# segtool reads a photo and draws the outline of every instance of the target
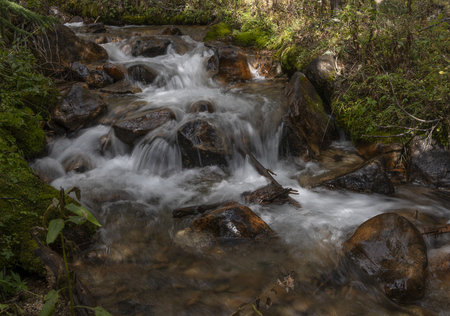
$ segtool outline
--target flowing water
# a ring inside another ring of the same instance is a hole
[[[119,50],[124,41],[102,44],[109,54],[110,62],[127,67],[136,64],[146,64],[160,74],[153,84],[141,87],[144,92],[132,95],[106,97],[111,112],[123,109],[138,112],[165,107],[172,109],[177,119],[148,134],[132,150],[116,138],[110,124],[100,125],[84,129],[69,137],[60,138],[49,145],[49,156],[35,162],[33,167],[53,174],[56,179],[51,184],[56,188],[78,186],[82,192],[81,202],[96,216],[102,225],[93,243],[72,266],[88,286],[99,305],[116,315],[227,315],[266,291],[293,271],[295,275],[295,290],[288,293],[279,289],[268,294],[274,304],[269,310],[264,309],[266,298],[261,303],[263,315],[426,315],[431,311],[441,315],[450,315],[450,279],[436,271],[428,271],[426,297],[412,306],[400,306],[389,300],[372,281],[345,264],[336,269],[340,260],[339,248],[348,234],[366,220],[380,213],[395,211],[418,223],[411,215],[418,209],[423,225],[447,223],[450,218],[449,194],[412,185],[396,185],[397,193],[392,197],[302,188],[298,182],[342,166],[332,163],[279,159],[278,152],[281,127],[280,119],[286,109],[286,101],[283,96],[284,81],[265,80],[256,75],[253,81],[233,86],[221,85],[208,77],[204,64],[213,53],[201,43],[193,40],[203,29],[185,27],[183,39],[193,48],[188,53],[178,56],[170,46],[167,54],[154,58],[132,57]],[[197,117],[210,120],[226,132],[230,140],[245,140],[254,155],[263,165],[276,173],[276,179],[282,186],[297,189],[300,195],[293,197],[301,206],[249,205],[280,237],[272,241],[211,245],[193,244],[182,232],[188,225],[191,218],[171,219],[171,210],[181,207],[225,201],[241,201],[241,193],[267,185],[267,180],[256,172],[249,162],[236,153],[229,160],[229,171],[213,166],[183,170],[181,154],[177,144],[177,129],[185,123]],[[93,168],[85,173],[65,172],[63,165],[66,160],[81,154]],[[343,141],[334,143],[331,151],[345,157],[351,165],[361,161],[351,144]],[[107,36],[156,34],[161,28],[109,28]],[[214,113],[187,113],[188,106],[197,100],[210,100],[216,108]],[[447,251],[448,236],[427,240],[430,256]],[[108,150],[102,150],[100,139],[107,134],[112,144]],[[250,315],[255,312],[248,306],[240,315]],[[93,35],[81,35],[93,40]]]

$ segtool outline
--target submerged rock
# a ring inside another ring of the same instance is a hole
[[[165,108],[163,109],[155,110],[153,111],[130,116],[114,124],[113,126],[116,137],[120,139],[124,143],[131,145],[137,140],[141,137],[147,134],[151,131],[161,126],[167,122],[176,118],[172,110]]]
[[[323,55],[318,57],[311,61],[305,69],[304,72],[305,75],[314,87],[324,102],[324,106],[327,113],[331,113],[331,97],[334,91],[334,86],[336,70],[335,68],[336,58],[332,55]]]
[[[102,62],[108,60],[108,55],[105,49],[93,42],[82,39],[76,36],[74,32],[64,25],[56,24],[53,28],[48,30],[45,35],[37,35],[33,40],[38,46],[48,48],[46,52],[46,62],[51,62],[57,64],[61,63],[64,66],[70,66],[73,62],[77,61],[84,64],[95,62]]]
[[[204,100],[200,100],[188,106],[187,112],[190,113],[196,113],[203,112],[214,113],[215,111],[215,109],[213,105],[210,101]]]
[[[184,34],[182,32],[179,28],[172,26],[170,26],[163,30],[161,34],[164,35],[176,35],[180,36]]]
[[[285,127],[284,133],[281,144],[281,151],[283,155],[298,157],[305,159],[315,158],[319,156],[320,150],[329,146],[331,142],[339,138],[338,134],[333,121],[326,114],[319,96],[310,82],[301,72],[296,72],[285,89],[285,94],[287,97],[289,106],[287,114],[285,114],[282,120]]]
[[[122,80],[117,82],[111,85],[109,85],[101,89],[100,91],[107,93],[114,94],[132,94],[141,93],[142,89],[137,86],[129,81],[125,79]]]
[[[127,69],[120,65],[116,65],[111,63],[106,63],[103,65],[103,69],[106,74],[112,78],[115,82],[124,79],[126,74],[128,73]]]
[[[150,84],[154,81],[157,76],[157,74],[149,67],[145,65],[139,64],[138,65],[134,65],[128,68],[130,79],[136,81],[146,85]]]
[[[86,156],[81,154],[77,154],[72,156],[71,156],[66,159],[62,162],[64,168],[66,172],[73,171],[80,173],[84,173],[85,172],[93,169],[94,165],[89,157]]]
[[[102,97],[97,94],[93,93],[87,89],[87,85],[82,83],[77,83],[71,87],[71,88],[63,97],[61,102],[57,105],[53,113],[52,118],[53,121],[63,126],[71,131],[75,131],[81,128],[89,125],[99,117],[107,108],[107,106]]]
[[[447,149],[439,145],[435,140],[423,138],[418,136],[415,136],[412,141],[409,150],[409,158],[408,181],[412,182],[416,181],[433,186],[437,188],[450,188],[450,151]]]
[[[381,157],[377,157],[364,163],[360,166],[342,175],[340,175],[331,179],[326,179],[319,183],[313,186],[314,187],[318,186],[333,189],[347,190],[362,193],[374,193],[387,194],[387,195],[395,193],[395,189],[386,172],[385,163],[384,159]]]
[[[360,268],[379,282],[388,297],[399,302],[408,303],[421,299],[425,293],[425,269],[427,265],[427,249],[422,236],[418,229],[405,218],[394,213],[385,213],[370,219],[357,228],[350,238],[345,241],[343,248],[345,255],[353,261]]]
[[[224,134],[213,124],[207,121],[198,119],[184,124],[178,131],[178,139],[183,158],[183,165],[186,167],[193,167],[195,166],[202,167],[210,165],[217,165],[222,168],[226,168],[228,166],[227,157],[232,154],[232,152],[226,139]]]
[[[107,31],[103,23],[91,23],[82,28],[82,30],[83,32],[96,34],[97,33],[104,33]]]
[[[259,238],[274,235],[273,230],[258,216],[249,208],[236,202],[230,202],[221,206],[210,212],[206,213],[192,221],[189,226],[193,231],[202,232],[206,232],[218,238],[258,239]]]

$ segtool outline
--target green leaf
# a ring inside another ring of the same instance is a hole
[[[44,300],[46,302],[43,307],[39,314],[39,316],[48,316],[52,315],[55,311],[55,306],[58,300],[59,296],[59,291],[51,290],[47,295]]]
[[[9,306],[6,304],[0,304],[0,312],[3,312],[7,310]]]
[[[78,224],[82,224],[85,223],[86,219],[85,217],[81,216],[70,216],[68,220],[69,221],[74,223],[78,225]]]
[[[46,221],[51,212],[59,205],[59,200],[55,198],[53,198],[52,203],[47,209],[45,213],[44,214],[43,219],[42,226],[45,230],[46,226]]]
[[[58,235],[64,227],[64,221],[61,219],[53,219],[49,224],[49,226],[46,241],[47,244],[54,242]]]
[[[97,307],[93,309],[95,311],[95,315],[98,316],[112,316],[111,314],[102,308],[101,307]]]
[[[97,220],[86,208],[82,206],[78,206],[72,203],[68,205],[66,205],[66,209],[80,216],[84,217],[90,222],[100,227],[101,227],[101,225]]]

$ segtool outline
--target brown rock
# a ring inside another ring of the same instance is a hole
[[[115,82],[120,80],[124,79],[126,74],[128,73],[127,69],[120,65],[116,65],[111,63],[106,63],[103,65],[103,69],[107,75],[111,77]]]
[[[213,105],[210,101],[202,100],[200,100],[190,105],[187,110],[188,113],[194,113],[205,112],[214,113],[215,111],[215,109]]]
[[[65,95],[61,101],[56,107],[52,116],[52,120],[71,131],[75,131],[83,127],[87,126],[100,116],[107,108],[106,104],[100,96],[86,89],[86,84],[81,83],[77,84],[74,84],[71,88]]]
[[[249,208],[236,202],[231,202],[218,207],[218,208],[195,219],[190,223],[190,227],[195,231],[207,232],[218,238],[254,239],[274,235],[274,233],[270,227],[258,216]]]
[[[188,44],[181,38],[177,36],[165,35],[160,36],[144,36],[131,39],[131,40],[128,44],[131,48],[131,55],[134,56],[154,57],[166,54],[169,44],[175,49],[176,53],[181,55],[184,54],[192,48],[192,45]]]
[[[390,298],[403,303],[408,303],[423,298],[425,291],[425,269],[427,265],[427,249],[422,236],[416,227],[403,217],[393,213],[385,213],[370,219],[357,228],[351,237],[344,243],[343,248],[345,255],[364,271],[380,283],[386,295]]]
[[[450,151],[437,143],[434,139],[428,139],[417,136],[412,139],[408,154],[409,163],[408,176],[408,181],[415,182],[415,181],[430,185],[437,188],[450,188]]]
[[[140,82],[146,85],[150,84],[154,81],[157,76],[157,74],[149,67],[145,65],[139,64],[138,65],[134,65],[128,68],[129,75],[132,80]]]
[[[36,35],[32,41],[39,42],[38,46],[48,49],[45,53],[47,57],[45,61],[47,63],[52,63],[52,67],[56,64],[60,63],[65,66],[70,66],[73,62],[77,61],[84,64],[89,63],[106,61],[108,58],[108,54],[104,48],[92,42],[82,39],[75,35],[73,31],[63,25],[57,24],[52,29],[47,31],[45,35]]]
[[[91,160],[87,157],[81,154],[77,154],[73,156],[71,156],[62,163],[64,168],[66,172],[72,171],[72,170],[77,172],[79,173],[83,173],[87,171],[91,170],[95,167],[94,166]]]
[[[164,35],[176,35],[180,36],[184,34],[182,32],[179,28],[172,26],[169,27],[163,30],[161,34]]]
[[[112,84],[112,79],[104,72],[102,68],[99,69],[91,70],[90,70],[88,75],[85,80],[87,84],[88,84],[90,88],[102,88],[108,86]]]
[[[222,168],[226,168],[228,166],[227,157],[232,154],[232,152],[224,134],[214,125],[207,121],[198,119],[184,124],[178,131],[178,139],[183,158],[183,163],[185,167],[202,167],[210,165],[217,165]]]
[[[105,33],[106,31],[106,29],[103,23],[93,23],[86,25],[83,29],[88,33],[94,33],[92,34],[101,33]]]
[[[72,17],[69,21],[69,23],[79,23],[83,22],[83,18],[79,16],[76,16]]]
[[[285,94],[287,98],[289,106],[287,114],[282,118],[285,128],[281,146],[281,151],[283,155],[299,157],[306,159],[315,158],[319,156],[320,150],[329,146],[333,140],[337,140],[339,137],[333,121],[326,114],[322,104],[322,101],[312,85],[302,73],[296,72],[285,89]]]
[[[130,116],[114,124],[113,126],[116,137],[126,144],[132,145],[136,140],[169,121],[175,119],[175,114],[169,109],[165,108],[145,113],[141,113],[137,115]]]
[[[133,94],[140,93],[142,92],[141,88],[140,88],[132,83],[125,79],[120,81],[119,81],[114,84],[106,86],[99,91],[112,94]]]
[[[252,75],[249,68],[246,55],[240,48],[230,45],[226,45],[220,42],[208,42],[205,46],[212,48],[215,52],[217,56],[219,66],[218,73],[213,77],[217,80],[227,83],[237,81],[250,80],[252,79]],[[213,65],[214,60],[212,60],[210,65]]]
[[[318,184],[314,185],[314,188],[318,186],[333,189],[347,190],[362,193],[376,193],[389,195],[395,193],[395,189],[386,172],[385,163],[384,159],[381,157],[377,157],[366,162],[352,170],[342,175],[328,179],[324,179]]]
[[[50,16],[53,16],[61,20],[63,24],[64,23],[68,23],[66,22],[72,23],[73,18],[70,17],[70,15],[60,10],[58,7],[54,6],[50,6],[49,8],[49,12],[48,12]]]

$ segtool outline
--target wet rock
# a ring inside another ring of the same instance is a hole
[[[215,109],[213,105],[210,101],[204,100],[200,100],[188,106],[187,112],[190,113],[196,113],[203,112],[214,113],[215,111]]]
[[[83,22],[83,18],[79,16],[75,16],[71,18],[68,22],[69,23],[79,23]]]
[[[66,172],[72,171],[72,170],[79,173],[83,173],[87,171],[91,170],[95,167],[94,166],[90,158],[81,154],[78,154],[71,156],[64,160],[62,164]]]
[[[386,144],[378,143],[376,144],[360,144],[356,146],[358,153],[366,159],[371,159],[375,157],[380,156],[386,161],[386,168],[388,173],[392,175],[393,179],[398,182],[402,181],[406,179],[406,168],[405,163],[402,157],[403,151],[403,146],[398,143]]]
[[[318,57],[311,61],[305,69],[304,72],[305,75],[314,87],[319,95],[324,101],[324,106],[327,112],[327,113],[331,113],[331,97],[334,91],[334,84],[336,71],[335,66],[336,60],[333,55],[323,55]]]
[[[57,18],[61,20],[62,23],[68,23],[66,22],[72,23],[74,22],[70,22],[73,18],[70,17],[70,15],[62,11],[56,6],[50,6],[49,9],[49,16],[52,16]]]
[[[144,101],[139,101],[141,102],[136,102],[122,106],[117,106],[110,111],[106,116],[102,117],[99,121],[100,124],[107,125],[112,125],[115,121],[123,119],[131,115],[139,109],[145,105],[149,104],[148,103]]]
[[[151,131],[161,126],[167,122],[171,120],[175,119],[175,114],[169,109],[165,108],[145,113],[140,113],[137,115],[130,116],[114,124],[113,126],[116,137],[120,139],[124,143],[131,145],[137,140]]]
[[[217,55],[218,54],[213,54],[212,56],[208,58],[205,62],[205,68],[209,77],[213,77],[214,76],[218,73],[219,69],[219,59]]]
[[[291,188],[284,188],[280,186],[277,186],[273,184],[268,185],[253,191],[244,192],[242,195],[248,203],[267,204],[274,204],[281,205],[289,202],[290,197],[289,196],[290,191],[291,193]]]
[[[342,175],[329,179],[325,179],[320,183],[313,186],[314,187],[318,186],[332,189],[345,190],[362,193],[376,193],[389,195],[395,193],[395,189],[386,172],[385,163],[384,159],[381,157],[377,157],[364,163],[360,166]]]
[[[218,73],[214,77],[216,80],[227,83],[237,81],[250,80],[252,79],[252,75],[249,68],[247,58],[245,53],[239,48],[231,45],[227,45],[223,43],[219,42],[207,42],[206,46],[214,50],[217,57],[219,66],[218,69]],[[213,65],[214,60],[212,60],[211,65]]]
[[[96,21],[91,17],[84,17],[83,19],[83,23],[87,25],[92,24]]]
[[[125,79],[112,84],[105,87],[100,90],[102,92],[113,94],[133,94],[140,93],[143,91],[139,87],[129,81]]]
[[[425,269],[427,265],[427,251],[425,243],[421,234],[416,227],[403,217],[393,213],[385,213],[370,219],[357,228],[350,238],[346,240],[343,246],[344,253],[349,258],[360,268],[379,282],[388,297],[399,302],[406,303],[421,299],[425,293]]]
[[[134,65],[128,68],[129,75],[132,80],[140,82],[146,85],[150,84],[154,81],[157,76],[157,74],[149,67],[145,65],[139,64],[138,65]]]
[[[90,70],[82,64],[78,62],[74,62],[71,67],[73,74],[74,79],[79,81],[83,81],[87,83],[89,87],[94,88],[101,88],[106,86],[112,84],[112,79],[101,69]]]
[[[65,175],[65,171],[61,165],[55,160],[51,158],[47,157],[46,158],[40,159],[33,163],[32,167],[35,171],[35,173],[41,180],[47,184],[49,184],[53,181]]]
[[[274,235],[274,233],[270,227],[258,216],[249,208],[236,202],[231,202],[225,204],[210,212],[206,213],[195,219],[190,223],[189,227],[195,231],[207,232],[218,238],[254,239]]]
[[[85,32],[90,33],[96,34],[97,33],[104,33],[107,31],[103,23],[93,23],[86,25],[83,29]]]
[[[52,67],[56,64],[60,63],[64,66],[70,66],[73,62],[77,61],[83,64],[106,61],[108,58],[108,54],[104,48],[90,41],[82,39],[75,35],[75,33],[64,25],[56,24],[52,30],[47,31],[45,35],[39,35],[33,38],[33,41],[37,43],[39,47],[49,48],[46,52],[46,63],[53,62]]]
[[[172,26],[170,26],[163,30],[161,34],[164,35],[176,35],[180,36],[184,34],[182,32],[179,28]]]
[[[122,46],[121,45],[120,49],[123,53],[127,55],[131,54],[132,48],[130,44],[126,44]]]
[[[125,76],[128,72],[127,69],[120,65],[116,65],[111,63],[105,63],[103,66],[103,68],[104,72],[116,82],[121,80],[125,78]]]
[[[429,264],[428,266],[428,270],[432,272],[440,271],[444,271],[446,272],[450,271],[450,246],[444,246],[444,247],[437,249],[433,249],[429,251],[428,256],[428,260]]]
[[[412,139],[408,154],[409,163],[408,176],[408,181],[415,182],[415,181],[430,185],[437,188],[450,188],[450,151],[437,143],[436,140],[424,138],[417,136]]]
[[[213,124],[207,121],[198,119],[184,124],[178,131],[178,139],[183,158],[183,165],[188,168],[197,166],[202,167],[210,165],[217,165],[222,168],[226,168],[228,166],[227,157],[232,154],[232,152],[226,139],[224,134]]]
[[[262,76],[266,78],[273,78],[281,76],[282,74],[281,66],[279,62],[275,62],[272,58],[271,56],[266,56],[258,54],[252,64],[252,67],[255,68],[259,75]]]
[[[155,57],[166,54],[170,44],[174,48],[176,53],[182,55],[189,51],[192,46],[187,43],[177,36],[163,35],[161,36],[144,36],[132,39],[128,44],[130,45],[131,49],[130,53],[133,56]]]
[[[332,141],[337,140],[339,137],[333,121],[326,114],[319,96],[310,82],[301,72],[296,72],[285,89],[285,94],[287,98],[289,106],[287,114],[284,115],[282,120],[285,127],[281,147],[281,153],[286,156],[300,157],[306,160],[313,158],[317,158],[320,154],[320,149],[324,149],[330,145]]]
[[[100,45],[101,44],[105,44],[109,42],[108,38],[105,36],[101,36],[97,38],[96,37],[94,41],[95,43]]]
[[[107,106],[106,104],[100,96],[86,89],[86,84],[79,83],[73,85],[63,98],[61,102],[57,105],[53,113],[52,120],[62,126],[71,131],[75,131],[90,124],[94,121],[106,110]]]

